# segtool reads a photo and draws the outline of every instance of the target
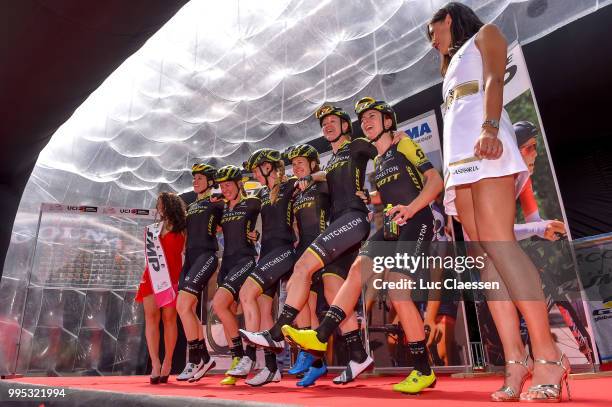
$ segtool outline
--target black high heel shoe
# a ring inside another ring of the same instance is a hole
[[[159,379],[159,383],[167,383],[169,378],[169,375],[164,375],[166,376],[160,376]]]
[[[156,370],[152,368],[151,373],[150,380],[150,384],[153,385],[159,384],[161,378],[159,374],[156,376],[154,376],[154,373]],[[161,366],[159,372],[161,373]]]

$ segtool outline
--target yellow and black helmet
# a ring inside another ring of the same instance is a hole
[[[216,169],[212,166],[208,164],[200,163],[196,163],[192,165],[191,171],[192,175],[199,174],[197,173],[205,175],[211,182],[213,180]]]
[[[304,157],[311,161],[315,161],[318,165],[320,163],[318,151],[312,146],[308,144],[301,144],[294,146],[290,147],[286,150],[284,154],[287,159],[291,160],[298,157]]]
[[[269,162],[274,164],[282,160],[281,154],[278,150],[267,148],[263,148],[255,151],[251,155],[247,161],[243,162],[243,167],[247,172],[251,172],[257,167],[265,162]]]
[[[233,165],[227,165],[220,168],[215,172],[214,179],[215,183],[218,183],[226,181],[241,181],[243,178],[242,170],[238,167]]]
[[[319,120],[320,125],[322,128],[322,122],[325,117],[329,115],[333,115],[337,116],[341,119],[346,121],[348,124],[348,132],[345,134],[352,134],[352,124],[351,119],[348,113],[343,110],[342,108],[328,104],[325,104],[318,109],[315,113],[315,117]]]
[[[393,108],[387,103],[383,101],[377,100],[371,97],[364,97],[359,100],[355,105],[355,112],[358,116],[359,121],[361,121],[361,117],[363,113],[369,110],[376,110],[382,113],[390,116],[392,120],[392,126],[389,130],[397,130],[397,120],[396,115]]]

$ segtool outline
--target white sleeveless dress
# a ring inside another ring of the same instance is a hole
[[[518,148],[512,124],[506,111],[502,110],[498,138],[503,144],[503,155],[497,160],[478,159],[474,155],[474,146],[481,132],[481,126],[485,119],[484,114],[483,67],[481,55],[475,43],[475,35],[458,50],[451,60],[443,84],[443,99],[446,100],[449,92],[457,86],[467,82],[479,81],[479,92],[453,101],[445,112],[443,137],[445,194],[444,203],[446,214],[457,215],[455,204],[455,186],[473,183],[484,178],[490,178],[516,174],[516,194],[517,198],[528,178],[529,174]]]

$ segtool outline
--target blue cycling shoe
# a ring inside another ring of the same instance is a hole
[[[297,386],[304,387],[308,387],[314,385],[316,380],[322,376],[326,375],[327,371],[327,367],[324,362],[321,367],[310,367],[310,368],[302,380],[296,383]]]
[[[287,371],[289,374],[294,375],[307,372],[316,358],[310,353],[303,351],[299,351],[296,361],[293,367]]]

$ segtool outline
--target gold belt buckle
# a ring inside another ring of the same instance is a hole
[[[455,97],[454,95],[455,93],[455,89],[451,89],[449,92],[448,96],[446,97],[445,108],[448,109],[451,105],[452,104]]]

